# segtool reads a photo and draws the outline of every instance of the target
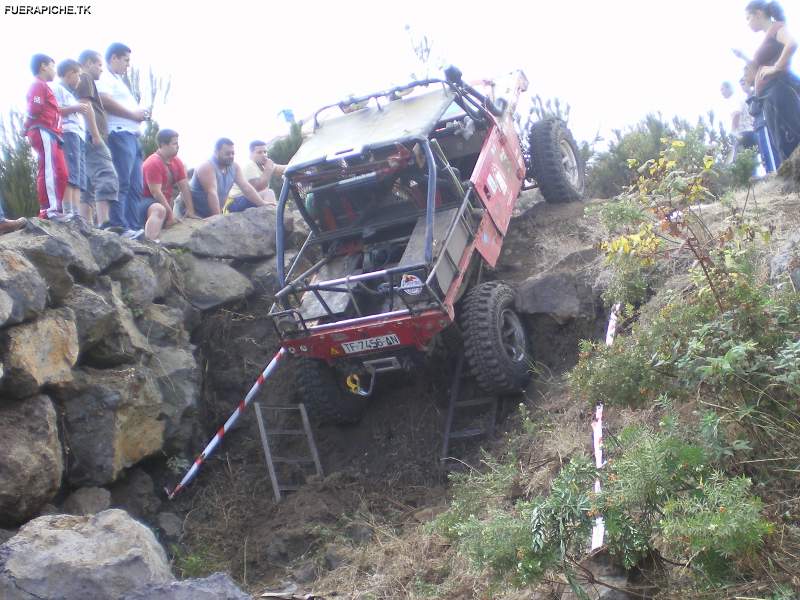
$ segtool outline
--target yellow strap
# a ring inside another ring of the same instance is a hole
[[[229,209],[231,205],[232,205],[234,201],[233,197],[229,196],[226,200],[223,207],[223,214],[230,214],[230,210]]]

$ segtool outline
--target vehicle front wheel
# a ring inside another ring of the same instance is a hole
[[[530,174],[537,183],[546,201],[550,203],[556,203],[577,201],[582,199],[585,191],[585,165],[574,138],[563,121],[556,118],[549,118],[536,122],[532,127],[529,140],[530,160]]]
[[[311,359],[299,359],[295,367],[295,379],[299,401],[304,404],[311,420],[320,423],[341,425],[357,423],[361,419],[367,404],[367,398],[342,391],[338,383],[336,371],[323,361]]]
[[[502,282],[493,281],[484,283],[470,290],[462,301],[459,323],[462,333],[467,366],[481,388],[488,393],[515,393],[523,390],[531,376],[531,361],[529,357],[527,336],[522,321],[514,310],[514,290]]]

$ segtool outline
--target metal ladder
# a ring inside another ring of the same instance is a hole
[[[297,490],[301,487],[295,484],[289,485],[281,485],[278,480],[275,464],[303,465],[314,465],[316,474],[321,477],[323,473],[319,456],[312,432],[309,419],[304,404],[289,406],[262,406],[260,402],[255,402],[254,406],[267,468],[276,502],[281,502],[284,492]],[[270,436],[305,436],[307,444],[309,455],[297,458],[274,456],[270,444]],[[266,421],[262,411],[288,412],[298,411],[302,420],[302,429],[278,429],[268,430]]]
[[[474,390],[476,385],[464,376],[464,356],[462,351],[459,357],[450,389],[450,394],[440,459],[443,463],[449,456],[451,441],[460,440],[493,435],[496,423],[499,397],[484,395],[473,397],[467,400],[458,400],[465,383]],[[453,426],[458,410],[477,406],[489,406],[487,424],[481,427],[470,427],[454,431]]]

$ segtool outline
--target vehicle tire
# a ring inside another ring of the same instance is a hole
[[[582,200],[585,189],[585,165],[572,134],[562,120],[555,118],[548,118],[537,122],[532,126],[529,143],[531,165],[529,174],[537,183],[546,201],[550,203],[558,203]]]
[[[528,352],[527,336],[521,320],[514,310],[514,290],[502,282],[493,281],[481,284],[468,292],[462,302],[459,318],[467,367],[481,388],[488,393],[515,393],[523,390],[531,376],[531,363]]]
[[[323,361],[311,359],[299,359],[295,367],[295,379],[297,392],[299,399],[305,406],[311,420],[321,424],[352,424],[360,421],[367,404],[366,398],[345,392],[341,389],[337,381],[336,371]]]

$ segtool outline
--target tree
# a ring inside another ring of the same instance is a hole
[[[288,135],[277,139],[272,142],[268,150],[268,155],[271,160],[278,164],[287,164],[297,151],[302,143],[302,123],[292,120],[290,124],[290,130]],[[281,183],[273,177],[273,181],[271,185],[277,196],[280,192]]]
[[[159,130],[158,122],[153,119],[154,109],[157,103],[161,105],[166,104],[171,87],[171,77],[164,78],[155,74],[151,66],[148,70],[147,80],[143,83],[140,69],[131,68],[129,80],[132,93],[140,104],[144,101],[146,108],[150,111],[151,119],[147,121],[145,131],[141,138],[143,157],[146,158],[157,150],[158,146],[156,137]]]
[[[23,131],[24,116],[20,113],[12,110],[8,117],[8,123],[0,121],[0,195],[5,201],[4,207],[7,218],[32,217],[37,215],[39,210],[38,198],[36,186],[37,164],[29,142]]]

